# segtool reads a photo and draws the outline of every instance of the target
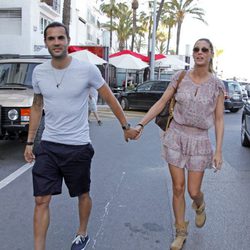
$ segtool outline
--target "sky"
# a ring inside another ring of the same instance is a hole
[[[248,48],[250,44],[249,26],[250,22],[250,0],[239,0],[235,1],[225,0],[198,0],[198,6],[204,9],[205,13],[204,19],[207,21],[208,25],[204,24],[198,20],[188,17],[184,21],[182,28],[181,35],[180,53],[185,55],[186,48],[186,44],[188,44],[192,47],[196,40],[203,37],[209,38],[215,47],[224,51],[222,55],[218,57],[218,67],[219,71],[223,70],[223,78],[234,77],[240,77],[250,80],[250,51]],[[213,63],[217,63],[215,59]]]

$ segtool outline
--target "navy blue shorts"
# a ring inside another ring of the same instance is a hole
[[[91,144],[81,145],[68,145],[57,143],[50,142],[46,141],[42,141],[36,151],[36,158],[35,163],[33,167],[32,173],[33,177],[33,182],[34,196],[54,195],[62,193],[62,181],[64,181],[69,191],[70,197],[75,197],[85,193],[89,192],[90,188],[90,181],[91,183],[90,175],[91,161],[94,154],[94,150]]]

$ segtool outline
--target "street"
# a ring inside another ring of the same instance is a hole
[[[92,164],[92,173],[91,194],[93,202],[93,207],[88,230],[91,240],[87,249],[106,250],[160,250],[169,249],[170,244],[174,237],[173,218],[171,203],[171,181],[168,169],[161,157],[158,127],[152,122],[146,126],[139,141],[130,141],[126,143],[123,138],[123,133],[117,120],[112,117],[100,114],[103,119],[103,125],[99,127],[93,118],[90,123],[90,133],[95,152]],[[243,148],[240,143],[241,110],[237,113],[231,113],[225,112],[225,131],[223,152],[224,160],[223,168],[220,172],[207,171],[203,185],[207,207],[207,218],[206,225],[201,229],[195,228],[194,217],[194,212],[191,208],[191,201],[187,194],[187,207],[186,218],[190,221],[188,238],[183,249],[188,250],[248,250],[250,243],[250,201],[249,197],[250,183],[250,148]],[[31,167],[26,164],[23,158],[24,143],[12,141],[0,141],[0,250],[33,250],[33,244],[32,219],[34,206],[32,188]],[[78,226],[78,218],[77,199],[70,199],[65,186],[62,195],[55,196],[51,203],[51,220],[47,238],[47,250],[69,250]],[[138,122],[142,114],[138,112],[132,115],[128,112],[129,120],[133,126]],[[23,174],[12,176],[11,181],[6,185],[6,179],[17,170]],[[211,131],[212,142],[214,146],[213,130]]]

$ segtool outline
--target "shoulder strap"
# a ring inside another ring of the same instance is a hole
[[[178,88],[181,81],[182,81],[186,74],[186,70],[183,70],[180,74],[178,80],[177,79],[177,83],[176,92]]]

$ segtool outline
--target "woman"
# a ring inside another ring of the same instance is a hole
[[[174,117],[166,133],[164,133],[162,141],[163,145],[163,150],[162,155],[168,164],[172,180],[173,190],[173,208],[175,219],[176,235],[175,239],[171,245],[172,250],[182,249],[187,236],[187,231],[188,221],[185,221],[185,167],[187,170],[187,186],[190,197],[193,201],[192,206],[196,213],[195,222],[197,227],[201,227],[205,224],[206,218],[204,196],[201,189],[205,168],[213,168],[220,169],[222,162],[222,145],[224,129],[224,85],[213,73],[213,59],[214,51],[212,43],[208,39],[202,38],[195,43],[193,50],[194,67],[192,70],[188,70],[176,90],[178,79],[181,72],[175,74],[169,86],[159,101],[155,103],[139,123],[136,128],[141,134],[144,126],[159,114],[170,98],[175,94],[176,103],[174,109]],[[215,126],[216,144],[215,152],[214,153],[208,136],[208,131],[213,125]]]

